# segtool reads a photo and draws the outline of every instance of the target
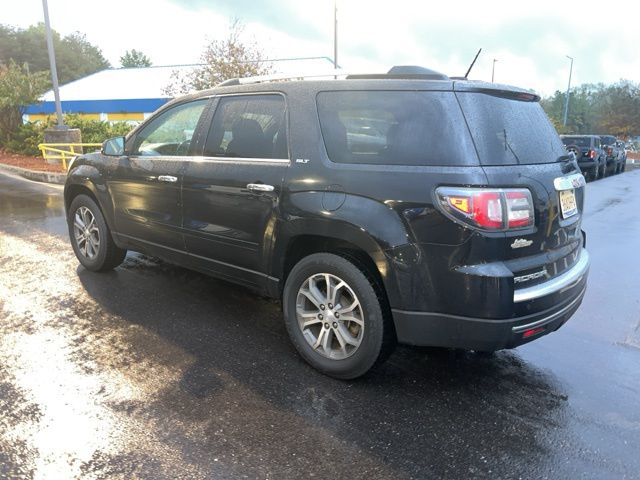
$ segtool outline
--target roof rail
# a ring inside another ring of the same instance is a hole
[[[340,69],[331,69],[331,70],[309,74],[275,74],[242,78],[237,79],[239,84],[248,84],[284,80],[301,80],[315,78],[329,78],[346,77],[350,73]]]
[[[340,78],[349,79],[406,79],[439,80],[447,80],[450,78],[441,73],[421,67],[405,66],[399,67],[397,66],[392,68],[386,73],[372,73],[350,72],[340,69],[333,69],[326,71],[309,74],[276,74],[230,79],[225,81],[217,85],[218,87],[251,84],[275,81],[290,80],[320,79],[324,78],[329,79],[336,79]]]

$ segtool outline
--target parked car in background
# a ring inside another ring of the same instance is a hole
[[[566,150],[575,154],[579,166],[585,177],[591,180],[596,180],[606,175],[606,152],[602,147],[600,135],[560,135],[561,140],[565,146]]]
[[[71,244],[82,266],[93,271],[111,270],[122,262],[128,249],[147,253],[242,285],[281,300],[287,332],[302,358],[322,372],[344,380],[361,376],[388,355],[395,343],[460,348],[486,352],[519,346],[559,329],[579,307],[586,289],[589,259],[581,226],[586,184],[574,158],[566,152],[534,93],[513,87],[454,79],[430,70],[398,66],[386,74],[349,76],[345,79],[306,81],[269,81],[263,78],[228,81],[216,88],[179,98],[167,104],[128,135],[106,141],[102,152],[77,156],[69,172],[64,193]]]
[[[624,154],[624,148],[620,148],[619,143],[615,136],[609,135],[600,135],[602,147],[605,153],[606,159],[606,170],[608,174],[616,174],[623,171],[624,161],[623,162]]]
[[[627,150],[625,147],[625,143],[622,141],[617,141],[616,144],[619,150],[620,162],[621,165],[618,173],[626,171],[627,155]]]

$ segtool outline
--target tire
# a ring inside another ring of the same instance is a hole
[[[283,295],[283,308],[286,327],[292,342],[299,353],[309,364],[326,375],[340,379],[353,379],[364,375],[375,365],[385,360],[392,351],[396,341],[392,322],[380,287],[365,274],[365,269],[358,268],[353,262],[337,255],[326,253],[319,253],[306,256],[294,266],[285,283]],[[327,279],[333,288],[346,284],[335,291],[335,306],[327,292]],[[301,322],[308,322],[304,327]]]
[[[86,195],[82,194],[74,198],[69,209],[67,220],[70,239],[75,255],[83,266],[90,271],[99,272],[108,271],[113,269],[122,263],[126,255],[127,251],[116,246],[100,209],[93,199]],[[88,228],[84,230],[82,226],[89,224]]]

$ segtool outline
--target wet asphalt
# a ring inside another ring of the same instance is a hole
[[[365,378],[351,382],[335,381],[314,371],[299,358],[287,339],[279,305],[244,289],[131,252],[124,265],[107,274],[95,274],[80,268],[68,242],[60,187],[32,182],[0,172],[0,478],[65,478],[321,478],[640,478],[640,207],[640,169],[589,184],[584,226],[592,261],[588,292],[579,311],[562,329],[528,345],[488,357],[460,351],[399,347],[388,362]]]

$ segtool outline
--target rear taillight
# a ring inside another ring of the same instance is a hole
[[[591,149],[590,151],[589,149],[589,158],[593,159],[594,157],[595,159],[596,154],[595,150]]]
[[[447,215],[453,219],[469,226],[485,230],[505,230],[526,228],[534,225],[534,208],[531,194],[528,189],[503,189],[481,188],[451,187],[437,187],[436,192],[438,204]]]
[[[613,149],[612,147],[608,147],[607,152],[607,153],[610,157],[613,153]]]

